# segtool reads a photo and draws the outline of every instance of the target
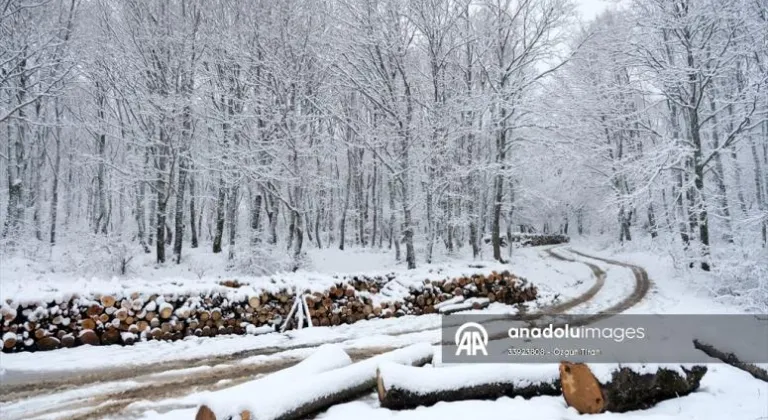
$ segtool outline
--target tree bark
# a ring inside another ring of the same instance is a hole
[[[466,400],[495,400],[502,397],[521,397],[527,399],[538,396],[556,396],[561,394],[559,379],[556,371],[547,379],[542,379],[543,374],[528,378],[520,371],[527,371],[526,367],[543,367],[536,365],[521,367],[516,366],[492,367],[479,365],[439,368],[424,368],[387,364],[381,364],[377,372],[377,389],[381,408],[400,410],[414,409],[420,406],[428,407],[441,402],[450,402]]]
[[[213,253],[220,253],[222,250],[222,242],[225,220],[226,190],[224,178],[224,174],[220,174],[219,177],[218,193],[217,197],[215,215],[215,228],[213,242]]]
[[[693,341],[695,348],[702,351],[709,356],[719,359],[724,362],[739,369],[744,370],[757,379],[768,382],[768,373],[765,369],[751,363],[742,362],[737,356],[732,353],[722,351],[707,343],[697,340]]]
[[[196,182],[193,174],[190,174],[189,178],[190,200],[190,218],[191,248],[198,248],[198,226],[196,222],[197,213],[195,203],[195,188]]]

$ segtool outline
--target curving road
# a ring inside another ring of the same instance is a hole
[[[277,347],[248,350],[224,355],[113,369],[106,371],[76,371],[60,373],[56,377],[42,376],[19,377],[0,385],[0,417],[9,420],[17,418],[31,419],[35,418],[90,419],[108,416],[130,418],[141,413],[128,407],[137,401],[155,401],[187,395],[193,392],[228,387],[291,366],[300,359],[286,357],[243,363],[244,359],[254,356],[268,356],[291,350],[312,348],[315,346],[299,345],[291,347]],[[534,321],[545,316],[567,313],[577,307],[597,300],[606,283],[606,272],[592,261],[631,269],[635,279],[635,286],[630,294],[588,318],[586,322],[593,322],[625,311],[643,300],[652,285],[644,268],[635,265],[590,255],[567,247],[554,247],[543,249],[548,258],[585,264],[592,270],[594,283],[582,294],[564,302],[542,308],[536,312],[517,316],[516,319]],[[354,360],[361,360],[391,350],[388,346],[347,351]],[[440,330],[436,327],[404,330],[390,336],[399,336]],[[40,404],[23,405],[26,399],[41,400]],[[329,340],[344,345],[348,339]],[[560,250],[580,257],[572,258],[563,254]],[[165,409],[184,408],[184,405]]]

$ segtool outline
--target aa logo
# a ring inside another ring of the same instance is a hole
[[[468,322],[460,326],[455,335],[455,342],[457,346],[456,355],[457,356],[461,355],[463,351],[467,356],[476,356],[479,351],[486,356],[488,355],[486,348],[488,341],[488,334],[485,328],[481,325],[475,322]]]

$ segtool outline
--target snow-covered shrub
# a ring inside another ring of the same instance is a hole
[[[297,260],[293,258],[292,251],[286,251],[283,245],[260,244],[256,246],[245,245],[235,250],[233,259],[229,268],[230,271],[243,274],[254,275],[267,275],[282,271],[293,271],[299,268],[305,268],[307,264],[306,258],[302,256]]]
[[[748,247],[733,246],[716,253],[717,263],[713,268],[714,279],[710,288],[718,300],[738,305],[751,312],[760,313],[768,313],[768,253],[765,249],[758,246]]]

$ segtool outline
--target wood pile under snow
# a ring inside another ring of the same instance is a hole
[[[42,351],[81,345],[128,345],[145,340],[178,340],[188,336],[212,336],[224,334],[261,334],[271,332],[282,325],[288,328],[300,327],[290,319],[297,308],[295,304],[298,295],[303,300],[301,317],[308,325],[321,326],[349,324],[366,319],[437,313],[441,303],[461,298],[464,303],[458,306],[444,305],[442,313],[487,306],[488,302],[499,302],[511,305],[536,300],[538,290],[524,279],[504,271],[487,274],[475,274],[415,282],[399,282],[401,289],[387,286],[398,280],[391,276],[350,276],[332,281],[326,290],[299,289],[288,285],[270,290],[258,290],[241,283],[227,283],[226,290],[216,289],[205,292],[168,294],[147,293],[75,295],[65,299],[20,303],[9,301],[0,305],[2,346],[4,352],[25,351]]]

